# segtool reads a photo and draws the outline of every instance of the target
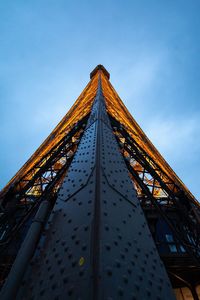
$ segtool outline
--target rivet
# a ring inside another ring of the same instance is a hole
[[[82,265],[86,262],[85,261],[84,257],[80,257],[79,261],[78,265],[79,263],[79,266],[84,266]]]

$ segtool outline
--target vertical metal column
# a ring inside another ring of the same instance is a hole
[[[175,299],[171,286],[163,265],[159,257],[131,181],[124,161],[112,131],[107,114],[101,89],[101,81],[99,77],[99,85],[97,94],[87,126],[63,184],[60,190],[56,204],[52,212],[47,226],[31,263],[28,267],[16,299],[52,299],[97,300],[104,299],[108,300],[125,299],[139,300],[143,299],[164,300]]]

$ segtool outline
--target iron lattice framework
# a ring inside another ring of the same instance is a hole
[[[173,171],[153,145],[130,114],[109,81],[109,74],[103,66],[99,64],[90,75],[91,80],[68,113],[34,154],[5,187],[1,193],[0,236],[0,268],[2,292],[2,299],[156,299],[174,299],[172,288],[188,287],[194,299],[199,299],[195,289],[200,282],[200,206],[194,197]]]

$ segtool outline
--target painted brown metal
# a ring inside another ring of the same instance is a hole
[[[98,65],[90,74],[90,82],[70,110],[50,135],[1,192],[0,241],[0,250],[9,262],[5,274],[9,273],[10,268],[25,236],[40,203],[47,200],[52,206],[56,203],[37,247],[31,263],[27,262],[26,272],[17,296],[18,299],[136,299],[174,299],[168,275],[174,288],[181,286],[179,278],[188,283],[194,295],[194,286],[198,284],[200,243],[200,207],[198,202],[173,171],[150,141],[130,114],[109,81],[110,75],[102,65]],[[165,241],[168,234],[173,241]],[[176,249],[176,258],[170,249]],[[9,278],[16,275],[11,272]],[[2,283],[6,276],[2,274]]]
[[[162,156],[154,146],[131,115],[125,106],[117,93],[103,72],[101,75],[102,79],[102,86],[103,94],[105,98],[106,106],[108,113],[114,118],[121,123],[132,138],[136,140],[138,144],[142,147],[147,154],[154,159],[154,160],[165,173],[171,178],[172,182],[177,183],[175,184],[188,195],[189,199],[199,206],[199,203],[188,189],[178,177]]]
[[[23,280],[23,284],[16,295],[16,299],[83,299],[87,300],[110,299],[151,299],[164,300],[175,299],[167,274],[155,246],[144,215],[130,178],[123,158],[120,152],[105,108],[104,99],[101,90],[101,83],[99,79],[99,86],[88,123],[66,177],[58,194],[57,202],[52,211],[48,225],[45,229],[45,234],[35,252],[31,264],[27,265],[27,271]],[[14,276],[11,271],[9,278]]]
[[[52,132],[24,165],[9,182],[0,193],[0,199],[3,199],[4,195],[8,192],[10,188],[14,188],[14,190],[19,191],[21,188],[20,181],[21,183],[21,178],[26,178],[24,179],[28,180],[36,173],[34,166],[36,166],[42,157],[45,157],[49,150],[55,146],[63,137],[67,135],[70,131],[76,124],[79,121],[87,115],[91,111],[91,107],[95,97],[97,89],[98,81],[98,73],[91,80],[68,112]],[[34,171],[30,173],[30,170]]]

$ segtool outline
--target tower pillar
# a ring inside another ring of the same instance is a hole
[[[99,79],[97,92],[86,128],[63,183],[59,191],[56,203],[50,215],[49,219],[34,255],[28,266],[17,295],[17,299],[77,299],[88,300],[143,299],[164,300],[175,299],[167,274],[156,248],[131,180],[123,157],[120,152],[116,139],[113,133],[107,113],[101,85],[101,71],[99,71]]]

